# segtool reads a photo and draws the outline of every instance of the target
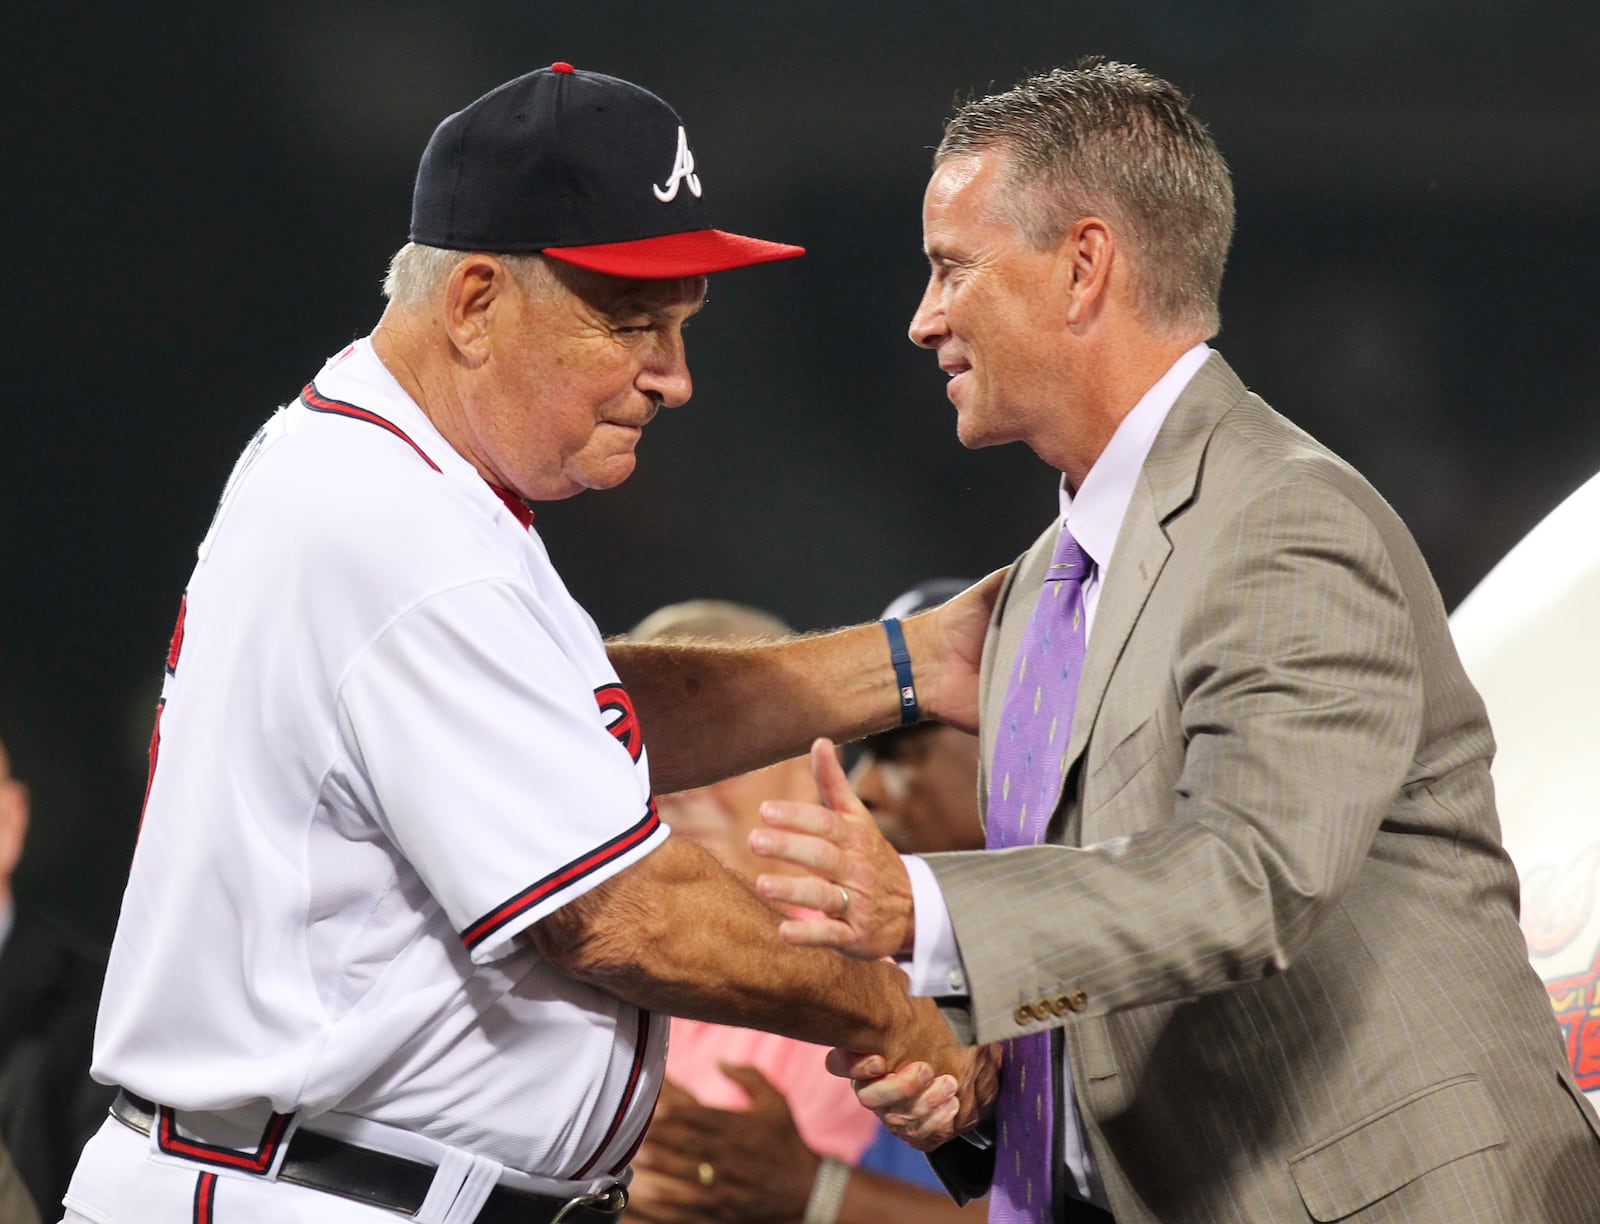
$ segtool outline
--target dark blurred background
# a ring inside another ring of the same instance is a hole
[[[969,454],[958,445],[936,364],[903,336],[923,278],[918,214],[930,151],[954,97],[1096,52],[1148,66],[1188,91],[1235,169],[1240,214],[1218,345],[1250,385],[1363,468],[1412,525],[1452,607],[1518,538],[1600,465],[1596,222],[1600,214],[1600,5],[1475,0],[1159,3],[746,2],[574,3],[191,0],[157,6],[63,3],[14,10],[4,38],[10,264],[0,536],[0,733],[35,797],[35,824],[18,891],[93,936],[109,938],[136,827],[150,720],[177,601],[224,476],[253,428],[378,316],[385,260],[405,237],[414,164],[436,121],[504,79],[559,58],[635,80],[668,98],[684,117],[717,223],[809,247],[805,260],[714,277],[710,305],[689,334],[696,398],[652,427],[628,485],[540,509],[540,529],[574,592],[610,634],[667,600],[712,595],[763,604],[805,629],[867,619],[906,584],[936,573],[975,575],[1011,560],[1053,512],[1053,475],[1020,446]]]

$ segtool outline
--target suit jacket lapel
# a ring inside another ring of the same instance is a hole
[[[1219,419],[1246,392],[1220,355],[1213,354],[1178,398],[1158,434],[1140,474],[1119,533],[1112,563],[1101,575],[1101,587],[1074,713],[1063,777],[1068,777],[1082,754],[1099,713],[1109,683],[1135,625],[1172,549],[1164,526],[1194,495],[1205,448]],[[1042,584],[1042,570],[1034,591]]]

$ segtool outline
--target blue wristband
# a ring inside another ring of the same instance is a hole
[[[901,726],[909,726],[919,722],[921,715],[909,655],[900,622],[897,618],[889,617],[881,621],[887,635],[900,698]]]

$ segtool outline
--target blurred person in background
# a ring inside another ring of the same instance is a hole
[[[865,738],[850,774],[851,783],[883,833],[897,850],[909,853],[930,853],[983,848],[984,834],[978,815],[978,737],[959,728],[931,720],[910,726],[894,728]],[[908,616],[943,603],[971,584],[963,579],[935,578],[914,586],[895,599],[883,612],[883,618]]]
[[[113,1093],[90,1078],[93,1026],[104,970],[104,954],[14,898],[12,880],[24,848],[30,817],[29,788],[14,776],[4,744],[0,742],[0,1132],[23,1183],[40,1209],[49,1213],[60,1204],[80,1149],[104,1118]]]
[[[39,1224],[39,1216],[27,1189],[22,1182],[3,1143],[0,1143],[0,1224]]]
[[[958,1206],[943,1192],[924,1155],[894,1136],[857,1103],[848,1081],[826,1073],[821,1047],[760,1032],[674,1018],[665,1085],[645,1143],[636,1157],[628,1217],[653,1224],[786,1222],[869,1224],[896,1219],[941,1222],[984,1218],[982,1203]],[[983,845],[976,804],[976,736],[937,723],[926,722],[873,735],[866,740],[855,772],[865,801],[887,828],[915,831],[932,850]],[[697,839],[735,871],[750,878],[773,866],[751,854],[747,843],[763,799],[809,800],[816,792],[807,757],[799,757],[695,790],[658,796],[661,814],[676,833]],[[650,615],[628,634],[635,641],[689,638],[724,640],[786,635],[790,628],[771,614],[742,605],[704,599],[668,606]],[[909,591],[885,610],[884,616],[908,616],[943,602],[971,583],[940,579]]]

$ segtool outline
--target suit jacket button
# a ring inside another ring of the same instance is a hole
[[[1087,1004],[1087,993],[1081,989],[1064,996],[1063,1000],[1068,1008],[1075,1012],[1083,1010]]]
[[[1072,1010],[1071,1003],[1067,995],[1059,995],[1050,1001],[1050,1008],[1053,1013],[1058,1016],[1066,1014],[1070,1010]]]
[[[1015,1023],[1020,1027],[1024,1027],[1028,1025],[1033,1018],[1031,1006],[1027,1004],[1023,1004],[1016,1009],[1013,1018]]]

